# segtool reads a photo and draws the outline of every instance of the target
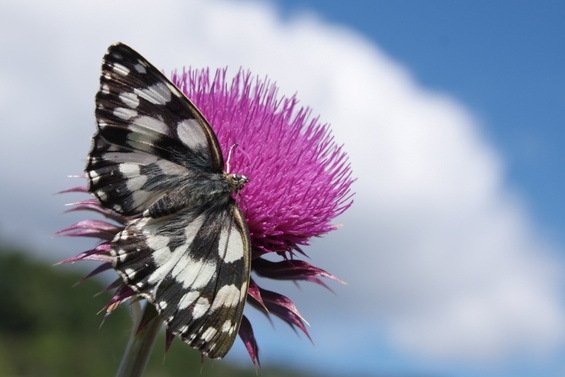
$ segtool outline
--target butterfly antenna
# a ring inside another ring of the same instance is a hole
[[[226,165],[227,171],[226,171],[229,175],[230,171],[230,161],[233,149],[239,145],[236,143],[232,145],[229,150]]]

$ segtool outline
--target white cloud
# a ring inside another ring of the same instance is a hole
[[[32,224],[36,243],[44,242],[44,235],[73,221],[71,217],[53,219],[64,199],[51,200],[50,194],[71,185],[63,176],[80,172],[94,127],[92,106],[101,57],[107,45],[118,40],[126,41],[159,66],[169,69],[184,65],[245,67],[260,75],[267,74],[281,85],[281,93],[292,94],[297,90],[302,101],[332,123],[337,140],[346,143],[358,181],[355,207],[341,219],[346,227],[316,243],[310,252],[314,264],[326,267],[351,284],[345,288],[338,287],[339,296],[313,300],[307,293],[296,293],[315,328],[321,302],[339,318],[358,318],[360,323],[376,323],[388,330],[393,344],[420,355],[433,358],[491,362],[527,352],[550,350],[563,341],[565,318],[559,292],[561,271],[554,268],[551,252],[504,181],[503,161],[480,134],[478,121],[453,99],[424,90],[401,65],[388,57],[373,44],[345,28],[328,25],[311,15],[299,15],[283,23],[273,8],[263,3],[215,1],[201,2],[163,1],[156,10],[152,1],[79,3],[61,0],[55,3],[19,2],[4,6],[0,34],[5,56],[13,57],[0,61],[0,121],[9,137],[0,138],[0,166],[3,173],[2,206],[9,209],[0,215],[0,231],[14,236]],[[320,333],[351,322],[326,319]],[[52,241],[65,248],[65,242]]]
[[[359,309],[385,319],[395,342],[417,353],[432,357],[472,361],[495,361],[527,352],[542,352],[562,342],[564,333],[562,302],[559,297],[560,271],[552,265],[551,252],[529,222],[520,202],[505,184],[500,158],[479,132],[479,124],[463,107],[447,97],[428,92],[417,86],[400,66],[358,38],[338,42],[322,27],[309,32],[320,36],[315,45],[324,46],[320,59],[326,61],[340,53],[335,66],[329,68],[322,113],[331,119],[340,140],[346,141],[358,176],[356,206],[347,217],[346,228],[332,238],[333,245],[328,264],[357,289],[352,297]],[[359,264],[343,265],[344,253]]]
[[[319,59],[326,61],[340,53],[326,80],[323,115],[331,119],[339,139],[348,144],[354,168],[358,176],[356,206],[343,220],[347,226],[322,248],[332,248],[326,265],[357,288],[348,305],[383,320],[397,344],[419,354],[444,359],[491,362],[526,353],[542,353],[562,342],[564,333],[563,309],[560,297],[561,271],[553,265],[551,250],[537,234],[520,201],[505,184],[503,166],[499,156],[481,135],[479,123],[460,105],[453,100],[420,88],[397,63],[393,62],[374,47],[353,35],[349,41],[339,41],[320,26],[309,33],[320,36],[314,45],[325,46]],[[343,264],[344,254],[353,260],[351,264]]]

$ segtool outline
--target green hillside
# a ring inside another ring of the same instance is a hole
[[[75,287],[75,283],[81,279],[82,275],[68,272],[65,268],[52,266],[29,260],[25,254],[10,247],[0,246],[0,363],[0,376],[20,377],[113,376],[118,367],[122,354],[127,342],[131,324],[126,307],[117,309],[101,326],[103,314],[97,314],[110,298],[110,293],[97,294],[106,288],[94,280],[88,280]],[[164,356],[164,335],[157,341],[144,377],[189,376],[247,376],[276,377],[306,375],[265,367],[256,372],[250,361],[248,369],[240,369],[224,361],[207,361],[201,369],[200,354],[182,343],[174,341],[170,351]]]

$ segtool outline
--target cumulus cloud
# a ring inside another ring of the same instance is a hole
[[[447,96],[429,92],[419,86],[402,67],[362,38],[342,32],[340,40],[331,34],[340,32],[317,25],[309,33],[322,61],[332,61],[331,56],[338,56],[336,64],[326,80],[322,113],[331,119],[339,139],[345,141],[349,148],[354,168],[358,175],[356,206],[343,220],[347,226],[324,247],[330,251],[327,263],[356,289],[347,308],[355,307],[365,314],[372,313],[382,323],[383,319],[395,343],[418,354],[436,358],[491,363],[527,353],[542,353],[564,341],[563,309],[560,297],[561,271],[554,266],[551,251],[525,213],[522,202],[505,183],[503,160],[480,133],[481,125],[463,106]],[[344,254],[352,263],[343,264]]]
[[[5,137],[0,138],[0,165],[3,175],[0,232],[14,237],[33,225],[30,239],[44,246],[47,234],[73,221],[71,217],[53,219],[65,199],[54,199],[49,195],[70,185],[64,175],[80,172],[94,127],[93,102],[101,57],[108,44],[120,40],[132,45],[157,65],[167,70],[185,65],[245,68],[278,81],[282,93],[290,95],[297,91],[301,100],[333,125],[335,138],[346,145],[357,179],[355,207],[340,219],[346,227],[319,241],[308,251],[315,261],[349,282],[349,286],[336,288],[339,296],[313,298],[305,293],[295,294],[316,327],[316,318],[331,309],[336,317],[326,316],[315,332],[328,333],[339,327],[350,326],[350,331],[340,332],[343,344],[359,342],[359,327],[350,324],[355,322],[387,336],[400,349],[441,360],[496,361],[526,352],[551,350],[563,341],[565,316],[559,290],[561,272],[555,268],[551,252],[520,202],[504,181],[504,161],[480,133],[480,122],[452,98],[423,89],[404,67],[363,37],[343,27],[327,24],[311,14],[298,14],[283,22],[273,7],[264,3],[216,1],[201,2],[163,1],[156,10],[149,1],[100,2],[89,4],[60,0],[55,3],[14,2],[3,7],[0,38],[7,58],[1,61],[0,119]],[[323,359],[321,341],[317,349],[318,360]],[[66,244],[51,241],[71,254]]]

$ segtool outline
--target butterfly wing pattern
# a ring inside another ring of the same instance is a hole
[[[100,89],[96,96],[96,113],[97,127],[85,170],[89,190],[103,206],[128,218],[125,228],[113,238],[111,250],[114,268],[129,287],[155,305],[168,330],[209,358],[221,358],[229,351],[237,335],[246,298],[250,272],[251,252],[249,233],[244,216],[232,196],[248,181],[243,175],[224,173],[224,162],[217,138],[207,121],[187,97],[158,70],[139,54],[120,42],[110,47],[103,59]]]

